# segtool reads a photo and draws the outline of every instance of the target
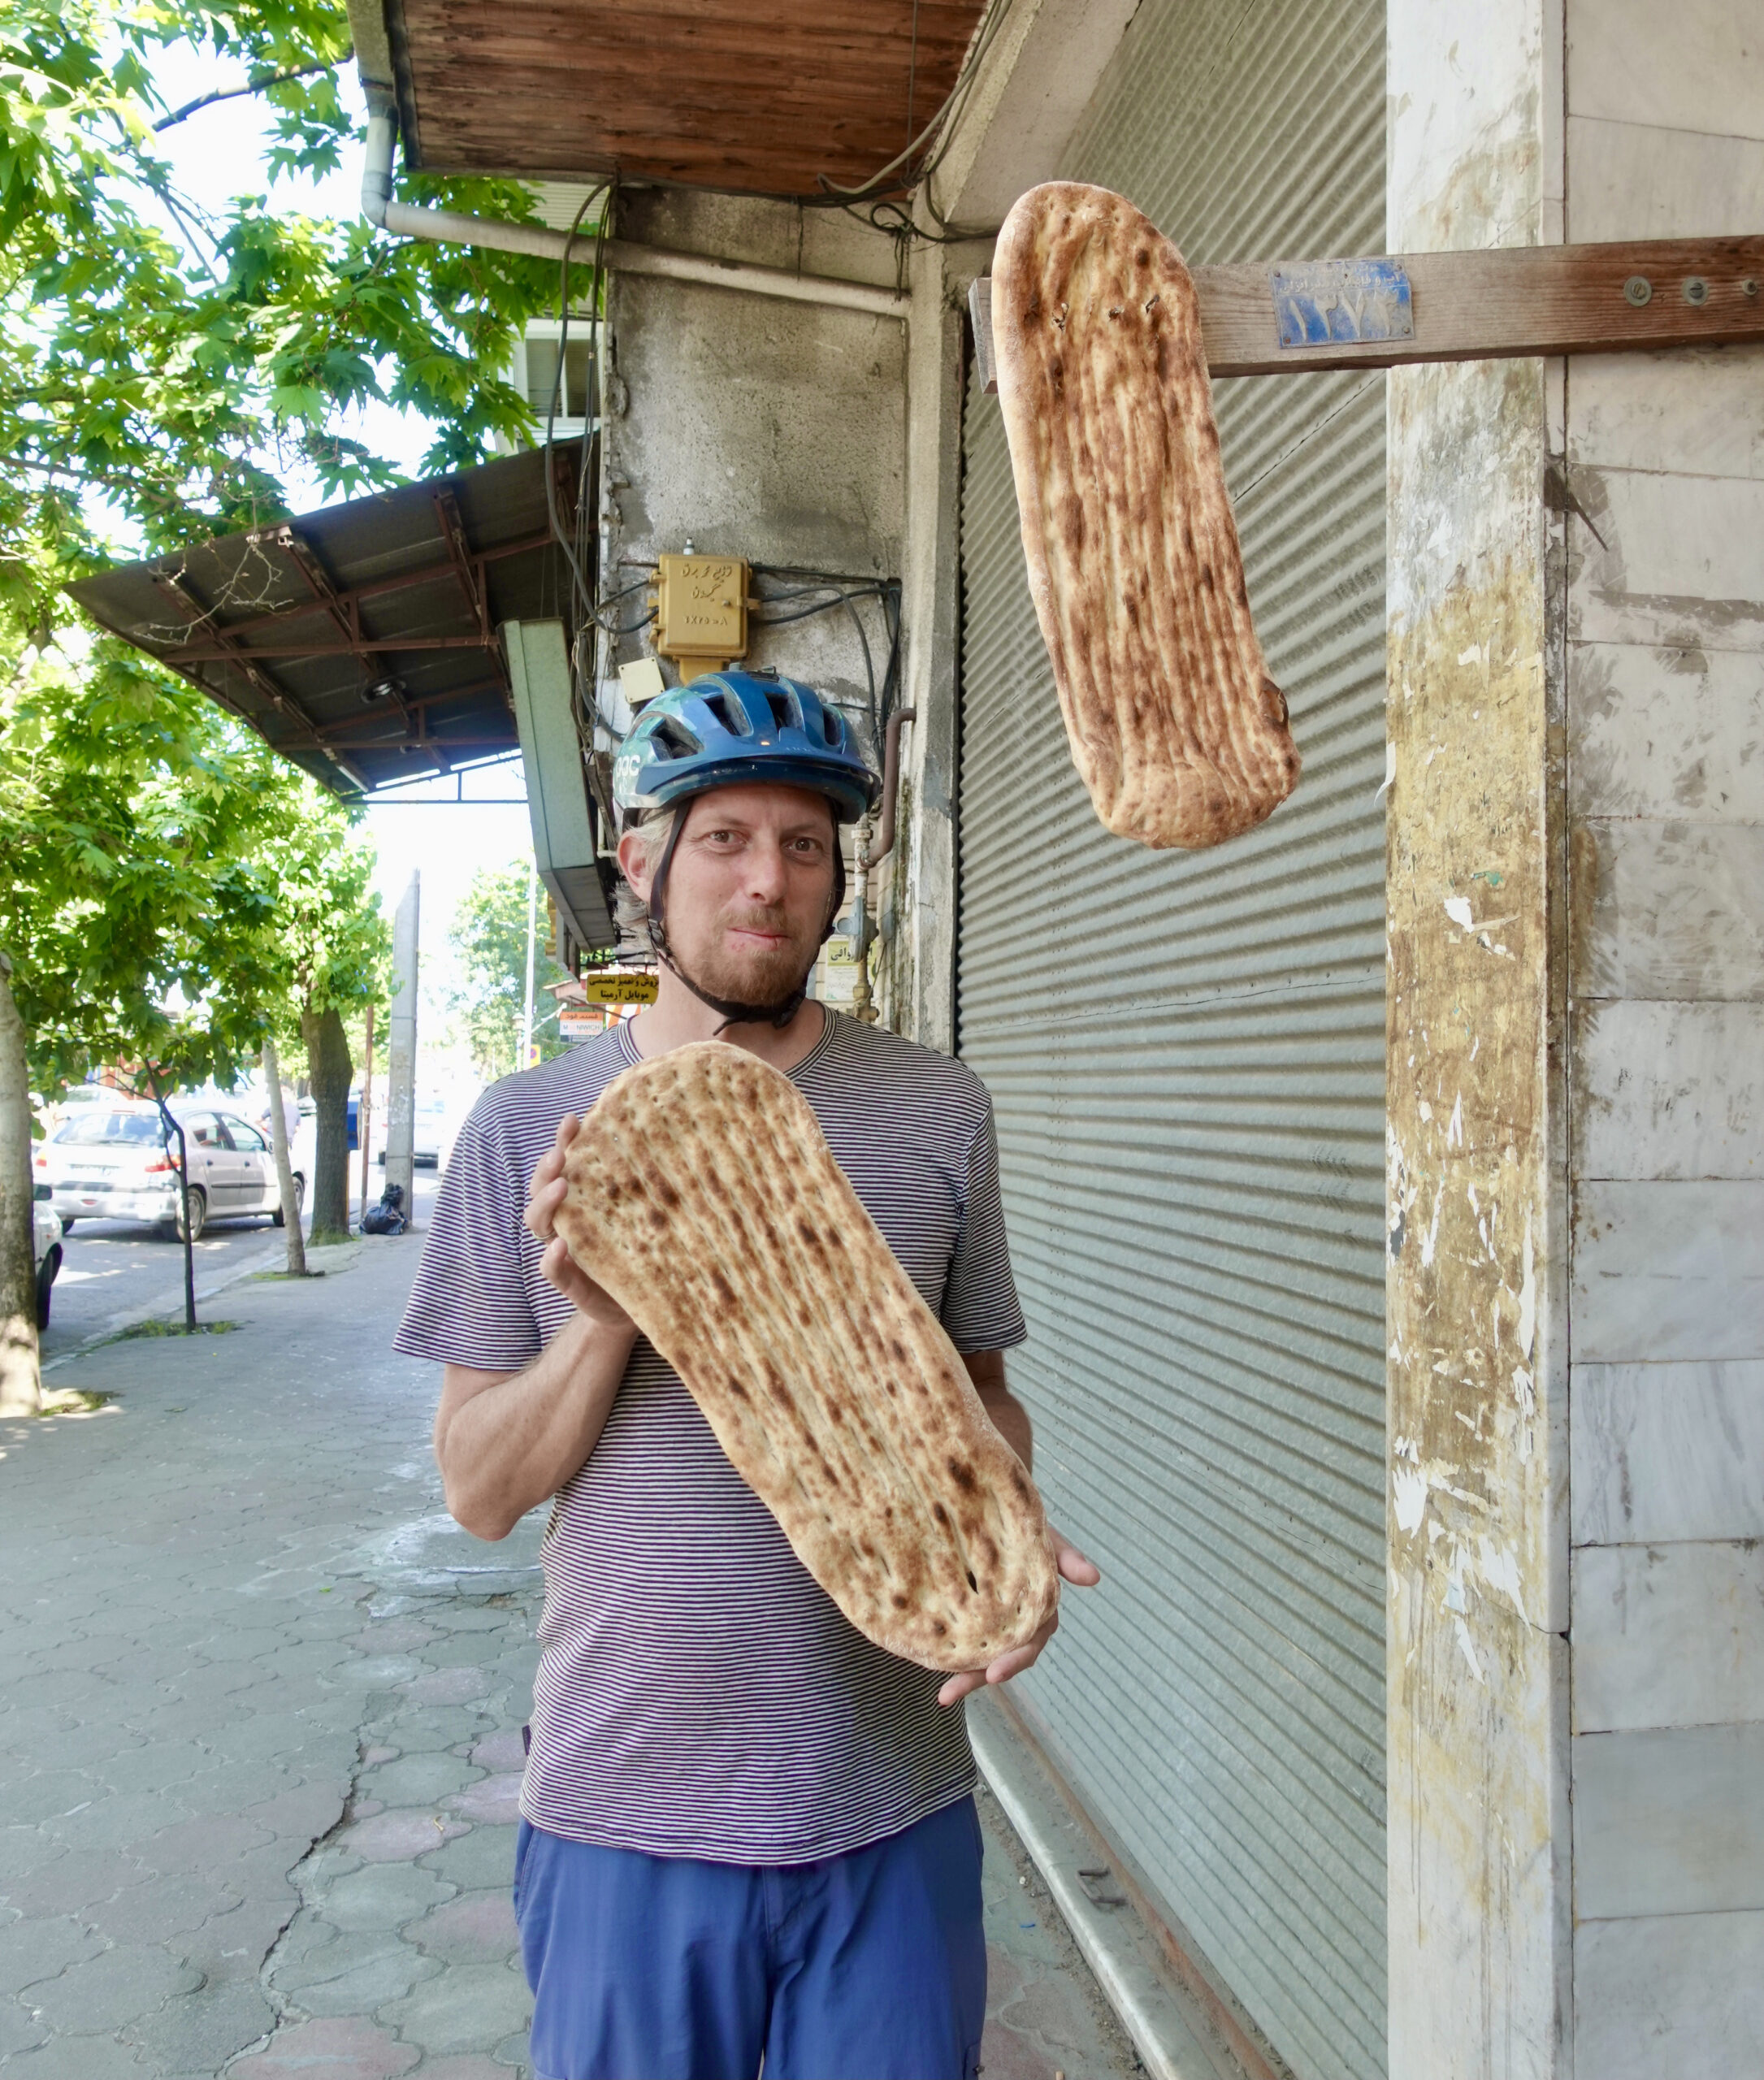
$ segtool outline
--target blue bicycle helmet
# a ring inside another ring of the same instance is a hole
[[[797,786],[830,798],[840,822],[854,822],[880,804],[881,780],[866,765],[843,717],[805,684],[738,672],[705,675],[654,699],[644,709],[616,755],[613,775],[613,798],[623,821],[717,787],[752,782]]]

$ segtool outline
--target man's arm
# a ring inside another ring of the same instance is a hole
[[[500,1540],[532,1508],[552,1497],[586,1462],[612,1408],[637,1332],[629,1316],[576,1266],[553,1228],[553,1218],[564,1195],[562,1157],[580,1124],[573,1114],[561,1123],[554,1146],[535,1168],[523,1222],[546,1246],[540,1268],[545,1278],[574,1302],[578,1311],[539,1355],[512,1375],[446,1364],[433,1444],[449,1511],[462,1527],[484,1540]]]
[[[1028,1471],[1032,1468],[1033,1437],[1031,1419],[1026,1409],[1011,1392],[1007,1383],[1003,1352],[994,1350],[964,1353],[964,1362],[989,1418]]]
[[[964,1362],[990,1421],[1029,1470],[1032,1458],[1032,1424],[1028,1411],[1008,1389],[1003,1352],[995,1350],[964,1354]],[[1004,1683],[1033,1664],[1058,1627],[1058,1612],[1029,1643],[999,1658],[988,1666],[950,1675],[938,1692],[938,1703],[947,1707],[986,1685]],[[1049,1528],[1057,1569],[1063,1580],[1081,1588],[1094,1587],[1102,1580],[1099,1569],[1051,1525]]]

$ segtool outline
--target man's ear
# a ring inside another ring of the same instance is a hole
[[[652,878],[648,848],[644,834],[638,829],[626,831],[618,843],[618,856],[620,869],[629,885],[640,899],[647,901]]]

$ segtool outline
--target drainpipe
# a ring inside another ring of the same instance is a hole
[[[571,243],[567,233],[549,228],[414,206],[392,200],[391,188],[396,121],[393,97],[385,86],[368,82],[369,117],[361,205],[366,221],[395,235],[522,253],[561,262]],[[911,301],[906,293],[882,287],[645,246],[613,238],[599,247],[604,263],[610,271],[699,284],[905,320]],[[579,232],[573,248],[577,258],[592,261],[596,241]]]

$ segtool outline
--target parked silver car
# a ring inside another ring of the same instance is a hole
[[[35,1268],[36,1317],[38,1331],[48,1328],[50,1317],[52,1288],[63,1262],[63,1224],[47,1203],[33,1202],[33,1255]],[[46,1194],[46,1187],[38,1186],[37,1191]]]
[[[157,1107],[135,1103],[82,1107],[36,1148],[35,1179],[50,1185],[51,1203],[65,1231],[79,1219],[119,1219],[164,1224],[181,1235],[176,1142],[171,1145]],[[189,1166],[188,1220],[193,1237],[210,1220],[241,1215],[266,1215],[278,1226],[284,1218],[272,1154],[264,1133],[235,1113],[172,1106],[184,1129]],[[306,1177],[297,1165],[293,1179],[297,1208],[304,1203]]]

